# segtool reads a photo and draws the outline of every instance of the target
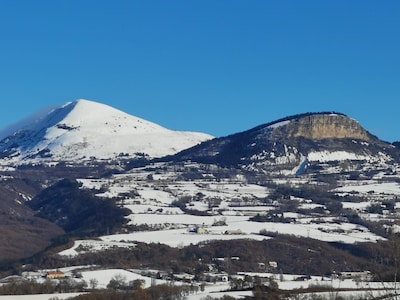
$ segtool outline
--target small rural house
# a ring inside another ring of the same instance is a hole
[[[46,278],[51,279],[56,279],[65,278],[65,273],[64,273],[60,271],[48,271],[46,274]]]

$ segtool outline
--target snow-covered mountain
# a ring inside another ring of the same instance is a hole
[[[159,157],[172,154],[200,143],[214,137],[207,134],[194,132],[175,131],[167,129],[156,124],[128,114],[104,104],[81,99],[73,102],[69,102],[61,106],[50,108],[35,114],[7,128],[0,132],[0,154],[5,162],[27,162],[31,163],[35,161],[80,161],[92,159],[108,159],[120,156],[134,157],[136,156]]]
[[[375,168],[380,164],[389,167],[396,163],[400,163],[400,153],[396,147],[381,140],[367,131],[355,120],[341,113],[326,112],[308,113],[291,116],[269,123],[260,125],[249,130],[211,140],[176,154],[174,160],[189,160],[193,162],[212,163],[220,165],[240,167],[251,171],[278,174],[284,173],[293,174],[304,171],[304,168],[322,164],[333,164],[346,161],[353,163],[356,169],[360,162],[374,165],[370,168]]]

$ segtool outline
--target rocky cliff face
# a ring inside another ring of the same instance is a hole
[[[279,133],[279,135],[284,134],[286,138],[291,138],[302,137],[313,140],[337,138],[339,139],[344,138],[348,138],[367,141],[370,141],[372,137],[367,131],[360,126],[358,122],[344,115],[331,113],[320,113],[318,114],[303,115],[292,119],[283,126],[278,127],[273,130],[272,135],[273,136]]]

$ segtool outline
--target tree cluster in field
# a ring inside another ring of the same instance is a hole
[[[24,295],[43,294],[66,293],[82,292],[86,294],[71,298],[76,300],[95,299],[99,300],[104,299],[128,299],[133,300],[138,299],[143,300],[168,299],[175,300],[184,299],[187,295],[195,293],[199,291],[199,287],[192,285],[180,285],[178,286],[170,284],[155,285],[145,289],[143,287],[143,282],[139,280],[128,282],[122,277],[114,276],[110,281],[106,289],[96,290],[96,279],[90,281],[89,290],[85,281],[76,281],[72,279],[50,280],[40,283],[29,280],[23,280],[7,284],[0,286],[0,295]]]
[[[42,283],[31,280],[21,280],[13,282],[6,284],[0,285],[0,295],[21,295],[44,294],[62,293],[79,292],[86,291],[87,284],[83,281],[76,281],[70,278],[66,278],[61,280],[50,280],[48,279]]]

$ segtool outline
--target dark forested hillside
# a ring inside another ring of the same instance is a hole
[[[113,232],[121,227],[125,221],[124,216],[128,211],[115,205],[114,201],[109,199],[103,199],[96,197],[86,190],[79,189],[80,184],[74,180],[64,179],[43,191],[30,201],[28,205],[37,212],[37,216],[53,222],[62,228],[68,233],[72,233],[79,236],[88,236],[99,235]]]

